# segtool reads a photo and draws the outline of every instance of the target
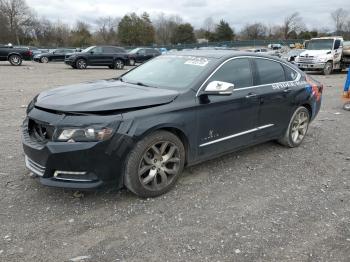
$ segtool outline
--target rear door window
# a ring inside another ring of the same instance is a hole
[[[253,85],[253,81],[252,72],[249,59],[243,58],[237,58],[239,59],[234,59],[227,62],[214,73],[210,78],[208,82],[215,81],[221,81],[230,83],[234,84],[235,89],[251,86]]]
[[[264,85],[274,83],[282,82],[286,81],[285,73],[283,68],[281,64],[279,62],[271,60],[259,58],[256,58],[255,61],[257,73],[258,81],[257,85]]]

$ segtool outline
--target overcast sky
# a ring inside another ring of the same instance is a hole
[[[238,30],[245,24],[258,21],[267,24],[278,24],[282,22],[284,17],[294,12],[299,12],[302,17],[304,22],[310,29],[315,28],[327,28],[332,30],[334,26],[330,17],[330,12],[341,7],[350,11],[350,0],[246,0],[184,0],[118,0],[27,0],[28,5],[33,8],[39,16],[44,16],[53,21],[59,20],[65,23],[72,24],[78,19],[88,22],[93,22],[97,18],[103,16],[122,16],[127,13],[133,12],[140,13],[144,11],[148,12],[152,18],[162,12],[166,14],[176,14],[181,16],[185,22],[190,22],[197,28],[201,27],[205,18],[211,17],[216,21],[223,19],[229,22],[231,26]]]

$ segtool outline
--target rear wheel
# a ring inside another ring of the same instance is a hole
[[[11,65],[16,66],[20,66],[22,63],[22,58],[18,55],[11,55],[9,58],[9,63],[10,61]]]
[[[49,61],[48,57],[41,57],[40,59],[41,63],[48,63]]]
[[[86,69],[87,67],[87,63],[85,59],[78,59],[76,62],[76,68],[81,69]]]
[[[333,70],[333,66],[332,62],[327,62],[325,65],[324,69],[323,70],[323,74],[325,75],[329,75],[331,74]]]
[[[120,59],[116,59],[118,60],[115,60],[114,64],[114,68],[120,70],[122,70],[123,69],[125,64],[124,65],[124,61]]]
[[[283,137],[277,141],[281,144],[292,148],[300,145],[304,139],[307,132],[310,120],[310,114],[307,108],[301,106],[296,109],[291,119],[287,129]]]
[[[183,170],[185,161],[185,149],[180,139],[172,133],[165,131],[157,131],[138,142],[127,158],[125,166],[124,182],[126,187],[135,194],[141,197],[156,197],[170,190],[173,186]]]

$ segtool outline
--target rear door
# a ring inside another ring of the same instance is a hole
[[[254,58],[252,59],[254,66],[256,91],[260,98],[260,102],[258,122],[258,126],[273,125],[268,129],[263,129],[256,132],[256,137],[258,140],[281,135],[289,123],[290,117],[293,107],[293,82],[295,82],[300,75],[290,67],[272,59],[266,58]]]
[[[104,54],[103,59],[104,59],[103,61],[104,65],[112,65],[114,60],[114,57],[117,52],[116,48],[112,47],[103,47],[103,56]]]
[[[198,150],[199,158],[205,158],[235,149],[244,145],[248,145],[252,142],[257,122],[259,103],[259,98],[254,90],[251,63],[248,58],[236,58],[228,61],[221,66],[206,82],[202,88],[203,88],[212,81],[222,81],[234,84],[235,88],[232,94],[228,96],[219,96],[211,95],[197,97],[198,101]]]

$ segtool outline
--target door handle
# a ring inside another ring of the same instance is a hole
[[[246,95],[245,98],[250,99],[250,98],[254,98],[258,96],[258,94],[254,93],[250,93]]]
[[[290,88],[287,88],[283,90],[284,93],[288,93],[292,91]]]

